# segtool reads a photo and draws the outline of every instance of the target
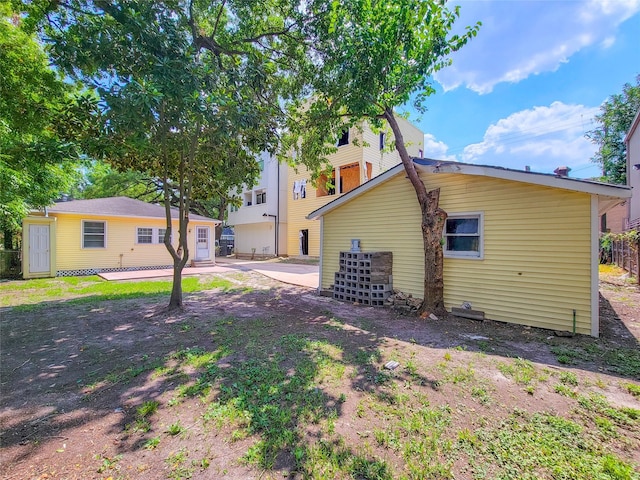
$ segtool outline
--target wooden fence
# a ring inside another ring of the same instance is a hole
[[[637,279],[640,285],[640,273],[639,269],[640,261],[640,249],[637,245],[635,246],[626,240],[613,240],[612,245],[612,262],[618,266],[624,269]]]

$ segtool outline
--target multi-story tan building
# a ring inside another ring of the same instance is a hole
[[[399,155],[392,146],[393,138],[392,133],[375,133],[366,123],[362,128],[352,127],[339,139],[337,151],[328,158],[333,169],[330,175],[321,176],[316,183],[312,182],[312,174],[302,165],[296,169],[277,163],[277,158],[264,155],[259,160],[262,172],[259,183],[252,188],[245,187],[242,192],[242,206],[230,208],[228,223],[235,226],[235,253],[242,256],[260,257],[276,255],[319,257],[320,227],[319,222],[306,220],[308,214],[400,163]],[[423,157],[424,133],[404,119],[398,118],[409,155],[417,157]]]
[[[308,214],[393,167],[401,161],[395,148],[389,148],[393,141],[392,132],[375,133],[366,123],[361,128],[353,127],[345,131],[338,143],[337,151],[328,158],[333,169],[330,175],[321,175],[314,185],[311,179],[311,173],[304,167],[293,168],[289,166],[287,183],[288,187],[287,202],[287,255],[292,256],[307,256],[317,257],[320,253],[320,222],[307,220]],[[403,118],[398,118],[409,155],[423,158],[424,133]]]

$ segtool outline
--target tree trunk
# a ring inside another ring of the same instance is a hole
[[[419,314],[430,313],[445,314],[444,300],[443,260],[442,237],[444,225],[448,214],[439,207],[439,199],[440,189],[435,189],[428,192],[417,171],[414,163],[407,152],[401,130],[391,108],[387,108],[383,115],[389,124],[394,134],[396,147],[401,159],[408,177],[414,188],[421,210],[421,228],[423,236],[424,264],[424,283],[423,302],[419,310]]]
[[[421,204],[422,218],[422,227],[424,251],[424,301],[418,313],[432,313],[441,314],[445,312],[444,299],[443,260],[442,235],[447,214],[439,206],[439,189],[427,192],[427,202]]]
[[[173,284],[169,303],[168,308],[169,310],[178,309],[183,307],[183,302],[182,281],[181,275],[183,267],[174,261],[173,276]]]

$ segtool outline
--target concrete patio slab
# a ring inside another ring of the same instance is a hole
[[[271,262],[265,261],[243,261],[225,258],[224,260],[218,260],[216,265],[211,267],[188,267],[183,269],[183,275],[195,275],[224,273],[235,270],[244,271],[253,271],[282,282],[311,288],[319,288],[319,267],[315,265],[309,265]],[[102,278],[109,281],[171,277],[173,273],[172,269],[159,269],[155,270],[144,270],[120,272],[106,272],[98,275]]]

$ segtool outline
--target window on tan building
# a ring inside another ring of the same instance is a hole
[[[345,128],[342,132],[341,136],[338,140],[337,145],[338,147],[349,144],[349,129]]]
[[[333,170],[330,177],[325,174],[321,174],[318,179],[317,183],[317,187],[316,196],[319,197],[330,195],[335,195],[336,191],[335,178],[335,170]]]
[[[340,174],[340,193],[346,193],[354,189],[360,185],[360,172],[359,163],[355,163],[343,166],[339,170]]]

